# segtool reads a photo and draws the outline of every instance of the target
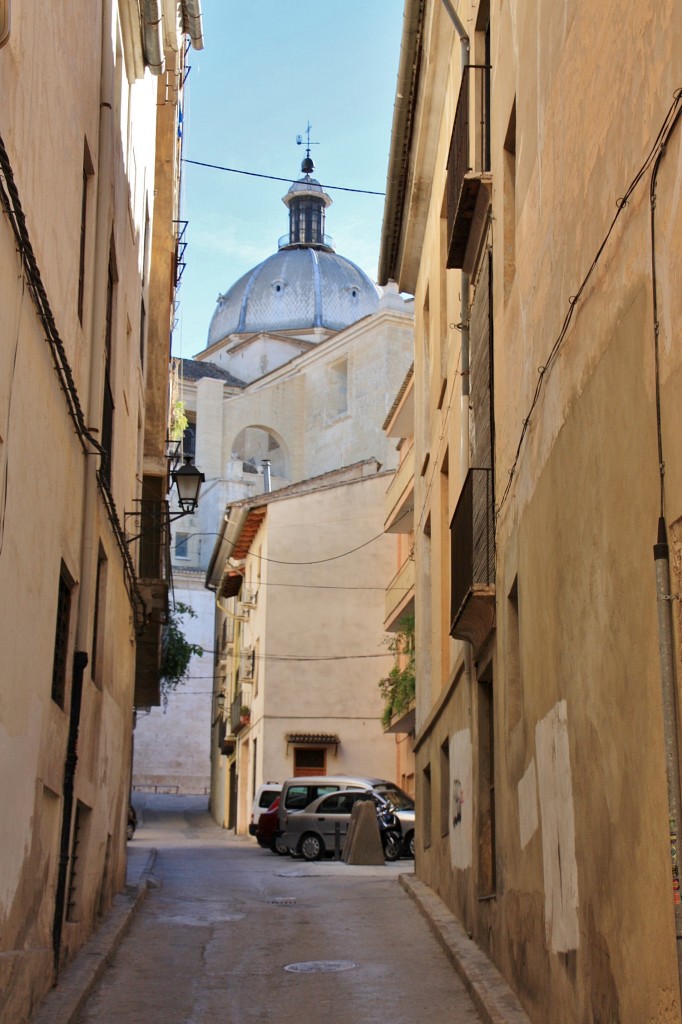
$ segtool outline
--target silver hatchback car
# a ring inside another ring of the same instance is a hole
[[[373,800],[378,812],[390,810],[390,805],[377,793],[365,790],[351,789],[322,794],[303,810],[289,812],[284,818],[284,830],[280,841],[291,853],[301,855],[307,860],[317,860],[336,850],[340,853],[343,849],[354,806],[358,801]],[[393,857],[400,855],[400,825],[396,822],[395,840],[398,844]]]
[[[388,801],[392,806],[400,822],[403,839],[403,856],[414,857],[415,832],[415,802],[395,784],[384,779],[353,775],[333,775],[329,776],[295,777],[284,781],[278,812],[277,839],[281,846],[282,836],[286,828],[286,819],[291,817],[291,813],[306,810],[316,799],[340,790],[372,790]]]

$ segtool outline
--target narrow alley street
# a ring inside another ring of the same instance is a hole
[[[139,827],[130,847],[132,862],[141,862],[153,847],[157,850],[150,891],[112,961],[78,1019],[78,1024],[196,1024],[315,1020],[353,1024],[428,1024],[445,1019],[451,1024],[472,1024],[480,1019],[456,973],[413,901],[398,882],[399,873],[413,871],[409,860],[382,867],[361,867],[329,862],[311,864],[262,851],[252,839],[230,836],[211,821],[203,797],[143,796],[138,801]]]

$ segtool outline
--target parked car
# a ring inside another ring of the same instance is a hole
[[[288,853],[288,848],[281,844],[281,834],[278,825],[278,812],[280,797],[278,796],[269,809],[263,812],[259,817],[256,828],[255,837],[258,843],[262,848],[271,850],[273,853],[284,854]]]
[[[255,836],[260,815],[271,807],[275,799],[279,797],[282,789],[282,784],[275,782],[268,782],[258,787],[253,800],[251,816],[249,826],[249,834]]]
[[[318,797],[304,810],[292,811],[286,815],[283,834],[280,838],[281,844],[287,847],[292,854],[303,856],[305,860],[316,860],[335,852],[338,844],[338,853],[342,852],[354,807],[358,801],[374,801],[386,859],[396,859],[400,854],[401,842],[400,825],[390,803],[375,791],[356,788],[328,793]]]
[[[384,779],[353,775],[294,777],[283,782],[278,812],[278,828],[280,836],[285,830],[284,820],[289,813],[305,809],[317,798],[343,789],[364,791],[373,790],[389,801],[394,806],[401,825],[405,855],[414,857],[414,840],[415,820],[414,801],[395,784]]]

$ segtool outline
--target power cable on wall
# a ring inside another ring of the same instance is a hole
[[[496,517],[499,515],[508,497],[518,468],[523,443],[529,429],[531,417],[538,403],[548,373],[568,332],[577,305],[603,254],[605,248],[618,221],[630,198],[654,160],[658,163],[665,150],[665,144],[680,115],[680,104],[682,100],[682,89],[678,89],[662,123],[655,140],[647,156],[630,183],[623,197],[617,200],[617,210],[596,253],[588,270],[575,294],[569,297],[569,306],[560,330],[544,364],[538,368],[538,379],[528,412],[524,419],[512,466],[508,473],[508,479],[496,511]]]
[[[3,440],[5,448],[4,471],[0,512],[0,555],[2,552],[4,541],[5,524],[7,501],[9,490],[9,446],[8,442],[11,424],[11,412],[14,389],[13,385],[16,369],[21,331],[21,321],[23,309],[23,303],[26,290],[26,282],[22,274],[22,287],[17,318],[11,376],[9,387],[6,423]]]
[[[664,518],[665,498],[665,463],[663,442],[660,385],[660,329],[658,295],[658,283],[656,259],[656,188],[659,169],[667,150],[667,145],[682,116],[682,88],[676,92],[672,110],[677,105],[677,109],[659,145],[650,183],[650,229],[652,306],[655,376],[655,394],[657,445],[660,486],[660,516]]]
[[[68,413],[74,425],[80,446],[85,455],[107,455],[101,444],[92,435],[87,427],[71,367],[53,315],[31,242],[21,201],[4,141],[0,135],[0,203],[12,228],[23,269],[23,276],[45,334],[45,339],[49,346],[60,386],[65,397]],[[102,474],[97,471],[97,482],[122,560],[125,582],[132,606],[135,622],[138,629],[143,625],[146,613],[145,602],[140,590],[134,566],[110,488]]]

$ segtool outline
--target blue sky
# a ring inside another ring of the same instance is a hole
[[[402,27],[403,0],[247,0],[202,0],[205,50],[190,50],[184,125],[184,158],[269,175],[298,178],[306,147],[295,144],[311,122],[311,153],[316,165],[315,175],[322,183],[384,192]],[[174,334],[173,355],[191,357],[203,348],[217,297],[250,269],[277,250],[277,239],[288,231],[287,210],[281,201],[288,184],[183,164],[182,217],[188,221],[186,263],[179,293],[178,323]],[[384,198],[330,190],[333,202],[327,213],[326,232],[334,238],[336,251],[359,264],[372,278],[376,279]]]

